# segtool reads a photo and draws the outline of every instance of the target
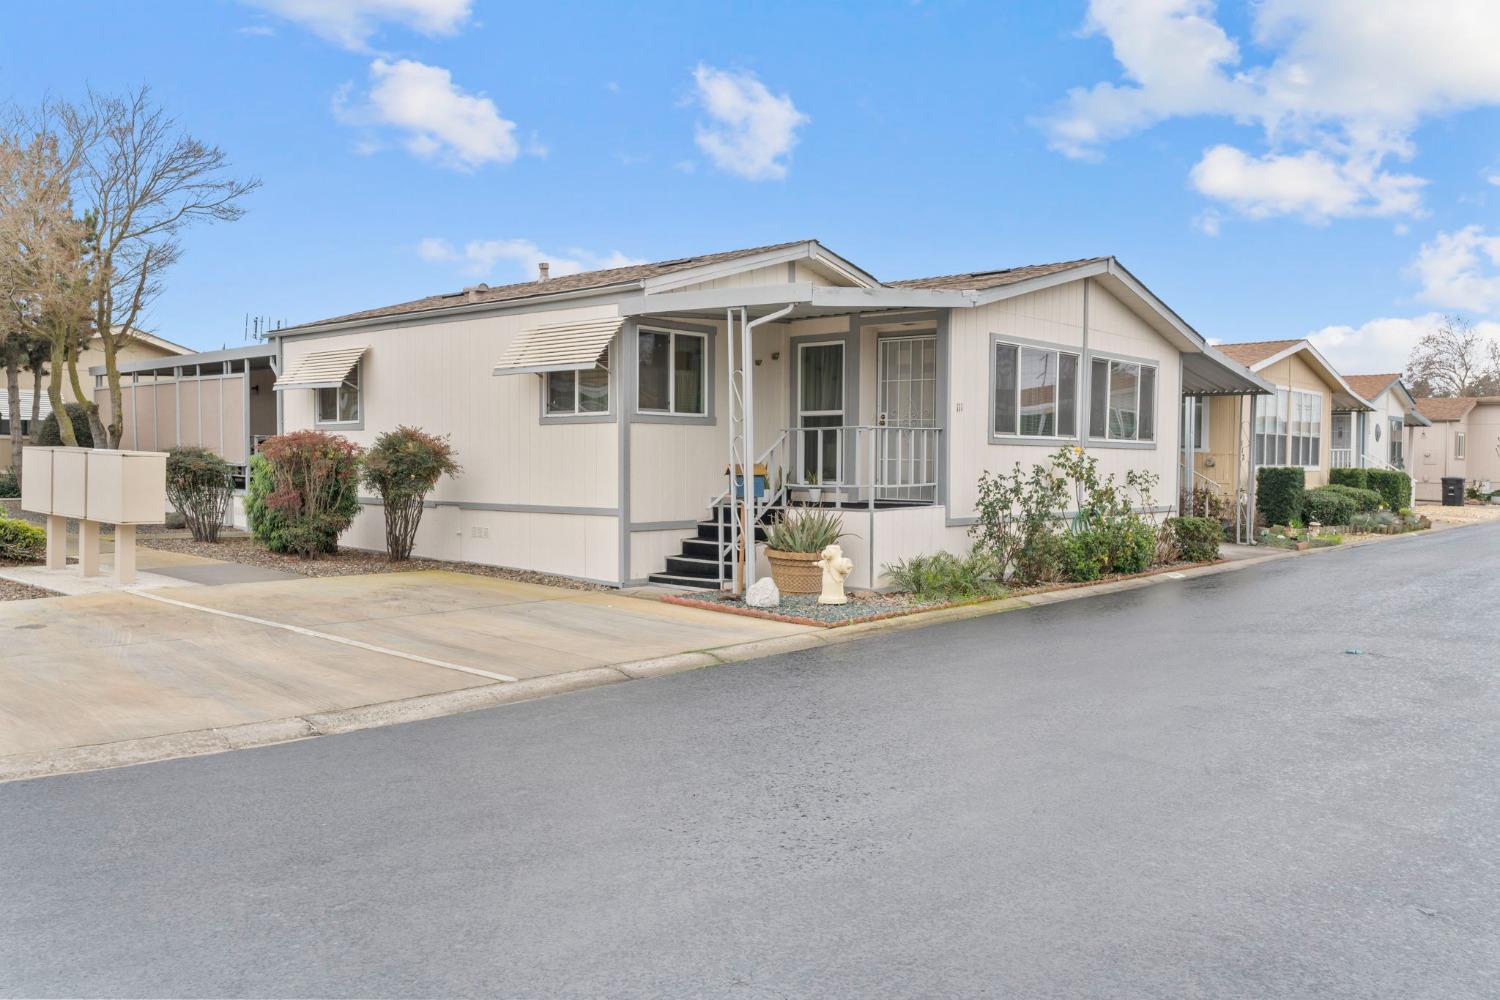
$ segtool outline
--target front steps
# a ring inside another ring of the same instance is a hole
[[[727,542],[729,537],[731,512],[727,505],[714,508],[712,519],[697,522],[695,535],[684,539],[679,554],[667,557],[665,571],[648,575],[649,582],[674,587],[714,590],[720,589],[728,582],[728,578],[720,576],[718,558],[721,537]],[[755,536],[757,541],[764,541],[766,536],[763,525],[756,525]],[[724,568],[726,575],[731,568],[726,564]]]

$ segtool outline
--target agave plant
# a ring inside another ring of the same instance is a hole
[[[783,510],[767,527],[766,540],[768,548],[779,551],[803,553],[818,553],[844,536],[841,515],[834,511],[812,508]]]

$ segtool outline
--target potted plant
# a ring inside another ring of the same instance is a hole
[[[822,490],[820,484],[820,478],[816,472],[809,472],[805,478],[805,482],[808,488],[807,492],[810,504],[819,504],[821,501]]]
[[[843,537],[841,516],[835,512],[818,509],[794,508],[782,512],[766,527],[767,555],[773,580],[782,594],[815,594],[821,591],[822,573],[817,560],[823,549]]]

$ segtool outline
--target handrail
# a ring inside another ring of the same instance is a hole
[[[749,535],[745,543],[753,553],[755,527],[767,511],[782,504],[787,489],[783,467],[785,454],[780,462],[775,459],[777,451],[784,448],[788,433],[784,429],[768,448],[751,463],[748,470],[741,467],[737,484],[734,464],[730,464],[727,473],[730,486],[709,502],[709,512],[716,526],[718,579],[726,580],[726,567],[733,569],[739,539],[734,523],[726,523],[720,519],[720,510],[727,508],[731,522],[739,516],[740,510],[733,501],[737,499],[739,490],[746,490],[753,516],[749,525],[744,526]],[[756,497],[756,469],[763,465],[767,468],[768,488],[765,497]]]

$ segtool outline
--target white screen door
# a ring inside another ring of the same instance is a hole
[[[878,417],[880,441],[878,445],[877,498],[901,500],[934,500],[937,462],[937,435],[929,430],[938,426],[937,399],[937,355],[935,334],[880,338],[878,353]]]
[[[842,482],[842,431],[845,415],[844,346],[842,342],[800,344],[798,348],[798,424],[801,428],[801,473],[803,483],[837,484]]]

